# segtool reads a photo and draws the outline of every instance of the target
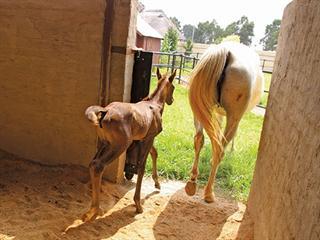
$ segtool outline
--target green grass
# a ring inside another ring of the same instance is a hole
[[[265,84],[264,89],[265,90],[269,91],[270,87],[272,74],[266,73],[264,73]],[[267,93],[263,93],[262,97],[261,98],[260,104],[265,107],[267,106],[268,95],[270,94]]]
[[[188,101],[187,89],[181,85],[175,84],[176,88],[174,94],[175,102],[170,106],[165,106],[163,117],[163,132],[155,139],[155,145],[158,151],[158,171],[161,176],[172,179],[187,180],[189,178],[194,156],[193,141],[194,130],[192,113]],[[257,116],[251,113],[247,113],[244,117],[241,122],[235,141],[235,152],[230,152],[229,147],[218,171],[216,184],[224,191],[226,191],[238,200],[246,200],[248,195],[253,173],[263,119],[261,116]],[[205,184],[210,172],[211,144],[206,136],[204,148],[201,153],[199,167],[199,182]],[[151,159],[149,159],[147,165],[147,173],[151,174]],[[156,84],[154,79],[151,85],[151,92]]]

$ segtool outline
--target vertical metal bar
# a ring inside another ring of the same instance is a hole
[[[178,82],[180,85],[181,81],[181,74],[183,62],[183,54],[180,54],[180,65],[179,78]]]
[[[171,67],[171,71],[173,71],[175,66],[176,56],[177,55],[173,54],[173,58]]]
[[[168,57],[167,68],[167,72],[169,69],[170,63],[170,59],[171,55],[169,53]]]

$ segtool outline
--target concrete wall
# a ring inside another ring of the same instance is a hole
[[[106,4],[106,0],[59,0],[55,1],[35,0],[26,1],[20,0],[0,1],[0,106],[1,110],[0,119],[0,149],[4,150],[22,157],[48,164],[79,164],[87,166],[95,153],[97,139],[95,130],[85,118],[84,111],[88,105],[99,104],[99,98],[101,91],[100,77],[103,33]],[[107,102],[116,101],[130,101],[131,82],[133,62],[133,54],[130,50],[135,44],[135,0],[114,0],[114,6],[111,45],[125,48],[125,53],[114,52],[110,54],[109,81],[107,92]],[[113,175],[110,179],[115,180]]]
[[[88,123],[84,117],[84,110],[88,105],[98,103],[101,47],[104,12],[104,1],[73,0],[69,1],[60,0],[56,1],[34,0],[27,1],[15,0],[13,1],[0,1],[0,92],[1,113],[0,118],[0,148],[22,157],[50,164],[65,163],[71,163],[87,165],[95,149],[96,141],[96,133],[88,127]]]
[[[299,240],[315,240],[320,239],[320,109],[320,24],[320,2],[316,0],[294,0],[285,10],[281,26],[275,66],[260,144],[258,157],[255,170],[253,183],[248,202],[248,211],[254,222],[254,238],[261,240],[267,239],[278,240],[294,239]]]

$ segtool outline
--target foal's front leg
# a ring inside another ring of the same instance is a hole
[[[134,201],[136,205],[136,212],[138,213],[142,213],[143,211],[143,209],[140,202],[141,196],[140,198],[141,191],[141,187],[143,176],[144,176],[146,161],[148,154],[153,144],[153,140],[155,139],[151,138],[153,139],[143,141],[138,144],[142,144],[139,147],[141,148],[140,153],[141,153],[139,157],[141,157],[141,164],[139,167],[138,172],[138,176],[137,180],[136,189],[134,197]]]

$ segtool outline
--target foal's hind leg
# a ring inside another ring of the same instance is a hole
[[[160,185],[158,180],[157,167],[157,160],[158,154],[156,149],[152,144],[151,150],[150,148],[150,153],[152,160],[152,177],[155,183],[155,187],[158,189],[160,189]]]
[[[144,175],[146,162],[148,154],[153,144],[153,140],[155,139],[148,139],[150,140],[146,140],[140,143],[141,145],[141,149],[139,157],[141,160],[141,163],[138,170],[138,175],[135,193],[134,197],[134,201],[136,205],[136,212],[138,213],[142,213],[143,211],[143,209],[140,202],[140,197],[142,180]]]
[[[107,163],[111,163],[114,160],[121,155],[121,153],[127,148],[115,146],[114,147],[107,144],[101,144],[94,158],[91,162],[89,166],[92,188],[92,197],[91,206],[88,212],[83,215],[82,220],[87,221],[94,220],[98,215],[102,215],[102,211],[99,204],[100,200],[101,179],[105,167]]]
[[[236,132],[242,115],[238,116],[239,117],[229,116],[227,114],[227,122],[226,127],[224,133],[224,138],[222,138],[222,148],[223,146],[222,150],[220,146],[216,141],[212,141],[212,149],[213,153],[212,164],[210,174],[207,185],[206,186],[204,190],[204,200],[209,203],[214,201],[214,196],[212,188],[215,179],[218,166],[222,159],[224,155],[224,150],[227,145],[233,138]]]
[[[185,189],[186,193],[190,196],[194,195],[196,191],[196,182],[198,175],[198,166],[199,162],[200,152],[202,148],[204,143],[204,139],[203,128],[201,124],[200,124],[198,120],[194,119],[194,124],[196,131],[194,138],[194,142],[195,156],[193,165],[191,173],[191,178],[187,183],[185,187]]]

